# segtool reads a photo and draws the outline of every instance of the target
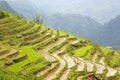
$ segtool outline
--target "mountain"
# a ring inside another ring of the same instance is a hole
[[[39,9],[36,5],[33,4],[29,1],[24,1],[24,2],[23,4],[23,0],[18,0],[14,1],[7,1],[8,4],[16,11],[21,15],[27,19],[33,19],[33,16],[35,16],[36,12],[40,13],[40,15],[44,17],[44,25],[60,30],[63,30],[76,35],[78,36],[82,36],[87,38],[90,39],[92,38],[90,37],[95,35],[92,35],[96,32],[94,31],[97,31],[98,28],[102,26],[101,24],[91,18],[87,16],[85,16],[85,17],[79,14],[62,14],[58,13],[51,15],[53,14],[48,14],[43,10]]]
[[[115,49],[116,49],[120,50],[120,35],[119,37],[120,31],[120,15],[118,16],[114,19],[105,24],[101,29],[98,29],[100,30],[96,33],[95,37],[98,39],[94,40],[94,41],[98,42],[103,45],[107,46],[111,46]],[[98,36],[99,33],[99,38]]]
[[[78,14],[62,14],[58,13],[56,14],[55,14],[51,16],[45,16],[44,19],[44,25],[54,28],[59,30],[63,30],[67,32],[71,33],[78,36],[82,36],[88,38],[88,39],[92,36],[94,35],[95,31],[97,31],[97,29],[99,29],[102,25],[96,21],[91,18],[86,16],[87,17],[82,16]]]
[[[98,44],[106,46],[111,46],[115,49],[119,49],[120,51],[119,44],[120,44],[119,41],[119,36],[118,34],[120,33],[119,31],[119,27],[115,27],[118,26],[119,26],[119,19],[112,20],[108,23],[107,23],[104,25],[102,25],[90,17],[86,16],[83,16],[79,14],[66,14],[58,13],[51,15],[53,14],[49,14],[45,11],[40,9],[35,5],[31,3],[33,2],[28,1],[18,0],[15,0],[11,1],[0,1],[1,2],[2,2],[0,6],[4,7],[3,9],[13,13],[16,14],[16,12],[18,13],[27,19],[33,19],[33,15],[34,17],[37,11],[37,13],[41,13],[40,16],[41,14],[44,18],[44,25],[48,26],[52,28],[58,29],[59,30],[63,30],[70,33],[75,35],[80,36],[87,38],[96,43],[100,43]],[[119,17],[120,16],[116,17],[119,18]],[[47,11],[47,8],[46,9]],[[111,31],[112,30],[114,31]]]
[[[63,30],[67,32],[71,33],[75,35],[84,37],[90,39],[90,40],[103,46],[111,46],[113,49],[120,50],[120,35],[119,37],[120,31],[120,15],[114,19],[103,25],[100,24],[96,21],[89,17],[85,17],[78,14],[62,14],[58,13],[56,14],[55,14],[51,16],[49,15],[50,16],[45,16],[44,19],[44,23],[45,25],[59,30]]]
[[[33,18],[39,10],[38,9],[36,6],[37,5],[32,4],[30,1],[20,0],[10,0],[12,1],[7,1],[8,4],[17,12],[25,18],[28,19],[33,19]]]
[[[2,9],[15,14],[18,15],[18,13],[12,8],[11,7],[6,1],[0,1],[0,9]]]

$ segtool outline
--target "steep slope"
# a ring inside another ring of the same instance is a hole
[[[7,12],[1,10],[0,13],[0,66],[1,70],[0,79],[4,80],[4,79],[8,80],[10,79],[15,80],[17,76],[19,80],[60,80],[72,80],[83,79],[88,80],[92,79],[98,80],[96,79],[111,80],[109,79],[115,80],[119,80],[120,78],[120,62],[119,64],[120,59],[120,55],[118,51],[113,50],[103,47],[98,46],[90,41],[86,40],[86,39],[75,36],[62,31],[55,30],[36,23],[32,21],[28,21]],[[99,68],[103,68],[101,69],[99,71]],[[19,74],[20,76],[17,75]]]
[[[49,26],[49,27],[57,29],[66,31],[75,35],[84,37],[89,39],[96,43],[97,43],[104,46],[112,46],[114,50],[115,49],[120,50],[119,44],[120,46],[119,39],[120,41],[119,36],[118,34],[120,33],[118,30],[119,30],[119,27],[113,27],[115,26],[119,26],[119,16],[114,20],[112,20],[108,23],[104,25],[104,26],[100,24],[91,18],[90,17],[86,17],[76,14],[67,14],[61,15],[63,14],[58,14],[50,15],[52,14],[46,15],[49,13],[45,13],[44,10],[41,10],[36,7],[37,6],[33,4],[29,1],[18,0],[15,0],[11,1],[0,1],[1,3],[1,9],[6,10],[15,14],[19,13],[19,15],[21,15],[27,19],[33,19],[33,16],[35,16],[36,12],[39,11],[38,13],[40,12],[43,17],[44,15],[44,25]],[[112,30],[114,31],[111,31]]]
[[[8,1],[2,1],[4,0],[0,1],[0,9],[2,9],[15,14],[18,15],[18,13],[12,8],[11,7],[7,2]]]

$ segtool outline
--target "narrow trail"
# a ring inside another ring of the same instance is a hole
[[[77,79],[77,80],[81,80],[82,76],[79,76]]]
[[[68,65],[68,68],[71,68],[75,66],[76,64],[72,58],[67,54],[65,54],[64,56],[63,54],[63,58],[67,61]]]
[[[82,69],[85,69],[83,67],[85,63],[87,67],[87,72],[92,72],[93,70],[94,64],[87,60],[81,59],[83,58],[78,58],[77,60],[79,61],[80,60],[82,64]],[[80,68],[81,68],[81,67],[80,66]]]
[[[62,53],[67,45],[62,46],[60,49],[51,54],[48,54],[48,50],[49,50],[53,47],[58,45],[65,41],[67,39],[64,37],[59,37],[61,38],[57,38],[59,39],[53,43],[50,44],[46,46],[43,50],[39,50],[40,55],[42,55],[48,60],[52,62],[56,61],[56,59],[59,60],[60,63],[57,69],[56,69],[46,76],[43,80],[51,80],[57,77],[57,76],[60,72],[65,66],[67,61],[67,68],[63,73],[60,78],[60,80],[67,80],[68,75],[70,72],[72,67],[73,68],[76,64],[77,62],[78,66],[76,70],[77,71],[83,71],[85,67],[85,63],[86,64],[87,72],[92,72],[94,70],[94,66],[96,66],[96,74],[101,74],[103,73],[105,68],[104,65],[104,58],[101,58],[99,62],[101,64],[96,63],[96,59],[98,55],[96,54],[94,55],[92,61],[94,62],[88,61],[90,60],[85,60],[81,58],[76,58],[78,59],[71,57],[67,54],[62,55],[63,57],[62,59],[59,54]],[[36,76],[40,77],[39,76],[44,74],[48,72],[50,70],[54,68],[56,68],[54,67],[58,64],[56,63],[52,63],[54,64],[50,64],[52,65],[42,71],[38,72],[36,75]],[[106,76],[110,76],[115,74],[117,71],[111,68],[107,68],[108,70],[108,74],[107,72]],[[71,39],[68,44],[75,44],[79,42],[79,41],[75,39]],[[56,36],[52,36],[50,39],[54,37]],[[78,77],[77,80],[79,80],[80,77]],[[49,40],[47,39],[42,42]]]
[[[77,64],[78,62],[78,66],[76,70],[77,71],[83,71],[84,69],[85,63],[79,60],[80,61],[76,61]]]
[[[49,50],[53,47],[60,44],[67,39],[64,37],[60,37],[57,41],[51,44],[50,44],[43,49],[44,50],[39,50],[39,54],[44,56],[48,61],[55,61],[55,58],[50,55],[48,55],[48,50]]]
[[[41,71],[36,74],[37,77],[41,77],[40,76],[45,74],[51,70],[51,69],[56,68],[54,67],[58,64],[56,63],[52,63],[51,66],[49,66],[44,70]]]
[[[73,59],[67,54],[63,55],[64,60],[68,61],[67,62],[67,71],[66,69],[62,75],[61,74],[60,80],[67,80],[69,74],[71,70],[71,68],[72,68],[76,65]]]
[[[92,62],[86,61],[85,62],[87,66],[87,70],[88,72],[92,72],[94,67],[94,64],[90,63]]]
[[[105,65],[104,61],[104,57],[101,57],[101,59],[99,61],[100,64]]]
[[[114,69],[108,67],[108,69],[107,67],[108,71],[106,75],[106,77],[109,77],[115,75],[115,73],[118,71]]]
[[[60,53],[64,51],[65,47],[63,46],[61,49],[51,54],[53,55],[53,56],[59,60],[60,64],[57,70],[51,73],[45,78],[42,80],[51,80],[55,78],[55,76],[56,78],[58,73],[59,75],[59,72],[63,69],[66,64],[66,63],[59,55]]]
[[[116,74],[115,73],[118,71],[112,68],[106,67],[103,65],[98,63],[94,63],[89,61],[89,63],[93,64],[94,65],[95,64],[97,71],[96,69],[96,74],[102,74],[104,71],[104,69],[107,69],[108,71],[106,75],[106,77],[112,76]],[[76,59],[79,60],[80,60],[84,62],[88,62],[88,61],[81,58]],[[92,68],[92,66],[90,67],[90,65],[86,67],[89,67],[89,68],[87,69]]]
[[[42,43],[43,42],[44,42],[56,36],[54,35],[52,35],[52,36],[45,39],[46,40],[40,41],[40,42],[33,45],[34,46],[36,46]],[[51,33],[47,33],[46,36],[50,34]]]
[[[53,47],[60,44],[66,40],[66,37],[60,37],[58,40],[53,43],[48,45],[45,49],[48,53],[48,49],[49,50]]]
[[[28,43],[34,42],[36,40],[40,39],[41,37],[40,35],[39,37],[29,40]],[[38,33],[38,34],[43,32],[41,31],[39,32]],[[47,34],[43,35],[46,36],[46,35]]]
[[[16,53],[18,51],[15,49],[10,49],[10,52],[6,53],[7,54],[0,55],[0,59],[3,59],[7,57]]]
[[[96,68],[97,70],[96,69],[96,74],[102,74],[104,72],[105,68],[103,65],[95,63]]]
[[[43,49],[44,50],[39,50],[39,54],[44,56],[46,59],[47,60],[53,62],[57,60],[52,56],[54,55],[49,55],[48,52],[48,50],[55,46],[60,44],[67,39],[64,37],[60,37],[58,40],[51,44],[50,44]],[[36,74],[36,76],[40,76],[41,74],[45,74],[45,73],[49,71],[47,70],[50,70],[54,68],[57,64],[58,63],[54,64],[51,64],[53,65],[45,69],[41,72],[41,71]]]
[[[95,62],[96,62],[97,56],[98,58],[98,53],[95,53],[92,58],[92,61]]]
[[[63,56],[64,59],[63,59],[59,56],[60,53],[62,53],[67,45],[62,46],[63,47],[56,51],[56,52],[52,53],[53,56],[59,60],[60,64],[58,68],[56,71],[53,72],[50,74],[44,79],[43,80],[51,80],[57,77],[57,74],[59,74],[62,69],[64,69],[65,66],[66,65],[66,61],[67,61],[68,64],[68,68],[72,68],[73,66],[75,66],[74,60],[71,57],[66,54],[64,55]],[[67,71],[67,74],[65,74],[61,76],[66,76],[66,77],[61,77],[62,80],[66,80],[67,77],[66,75],[68,75],[71,69],[70,69]],[[65,60],[67,60],[65,61]],[[71,42],[70,42],[71,43]],[[65,58],[64,58],[65,57]],[[64,59],[65,59],[65,60]]]
[[[68,69],[65,71],[64,72],[60,78],[60,80],[67,80],[69,74],[71,70],[72,69]]]
[[[72,38],[74,39],[69,39],[69,44],[75,44],[79,42],[79,40]]]

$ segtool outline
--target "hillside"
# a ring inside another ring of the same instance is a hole
[[[20,0],[12,0],[14,1],[0,1],[1,5],[0,6],[2,6],[1,9],[6,10],[10,12],[15,14],[14,11],[18,13],[23,16],[23,17],[27,19],[31,19],[32,20],[36,13],[40,13],[40,15],[44,17],[44,25],[48,26],[55,29],[62,30],[68,32],[69,32],[75,35],[84,37],[90,40],[103,46],[111,46],[113,49],[120,50],[119,44],[120,46],[119,39],[120,41],[119,35],[116,35],[120,33],[119,31],[115,31],[115,30],[120,30],[119,29],[115,27],[114,29],[114,26],[114,24],[112,25],[111,22],[111,20],[109,23],[105,24],[106,25],[102,25],[90,17],[87,17],[76,14],[66,14],[68,13],[64,14],[60,13],[53,14],[53,15],[45,11],[49,11],[47,5],[45,9],[41,8],[43,7],[38,8],[36,4],[35,6],[32,2],[28,1]],[[113,27],[111,28],[107,27],[109,26],[107,24],[108,24]],[[15,10],[13,11],[11,11],[11,8]],[[118,24],[120,22],[116,22],[115,24]],[[114,31],[110,32],[113,28]],[[8,4],[3,4],[6,3]],[[5,2],[3,3],[1,2]],[[110,13],[109,15],[111,15]],[[5,8],[2,8],[3,7]],[[108,14],[107,15],[108,17]]]
[[[0,74],[0,79],[5,80],[10,80],[10,79],[14,80],[18,79],[19,80],[119,80],[120,78],[120,53],[117,51],[113,50],[103,47],[101,47],[95,44],[88,40],[73,35],[62,31],[55,30],[51,28],[46,27],[42,24],[38,24],[32,21],[25,20],[19,17],[9,13],[2,10],[0,10]]]

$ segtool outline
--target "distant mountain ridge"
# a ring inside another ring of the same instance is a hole
[[[44,24],[47,26],[49,26],[59,30],[63,30],[71,33],[75,35],[80,36],[87,37],[87,39],[90,35],[91,34],[89,33],[94,34],[94,30],[95,31],[102,26],[101,24],[89,17],[85,17],[78,14],[55,14],[51,16],[48,16],[44,17]]]
[[[2,9],[15,14],[18,15],[18,13],[12,8],[11,7],[6,1],[0,1],[0,9]]]
[[[110,21],[103,26],[103,28],[102,28],[97,32],[95,37],[97,38],[96,42],[100,42],[100,44],[107,46],[107,45],[111,46],[116,49],[120,50],[120,34],[119,36],[120,32],[120,15],[118,16],[114,19]],[[99,34],[99,37],[96,35]]]
[[[37,6],[28,1],[24,1],[24,5],[23,3],[20,3],[20,0],[18,0],[18,2],[16,1],[5,1],[3,2],[8,4],[2,4],[1,2],[3,1],[0,1],[0,4],[4,5],[6,6],[2,6],[0,5],[0,8],[4,10],[11,10],[12,13],[17,14],[14,12],[16,12],[22,15],[27,19],[33,19],[33,15],[34,17],[37,11],[39,11],[44,18],[44,25],[60,30],[63,30],[78,36],[81,36],[89,39],[93,41],[94,42],[99,43],[101,45],[107,46],[111,46],[115,49],[116,49],[120,50],[120,36],[119,38],[120,30],[119,32],[120,28],[120,15],[114,19],[107,23],[103,25],[102,25],[93,19],[87,16],[85,17],[79,14],[65,14],[57,13],[53,15],[45,13],[43,12],[45,11],[41,11],[41,13],[37,7],[35,7]],[[5,8],[2,8],[3,7]]]
[[[34,7],[36,6],[29,1],[23,0],[16,0],[14,1],[7,1],[10,6],[16,11],[24,17],[24,18],[29,19],[33,19],[33,15],[34,17],[37,11],[37,7]]]

